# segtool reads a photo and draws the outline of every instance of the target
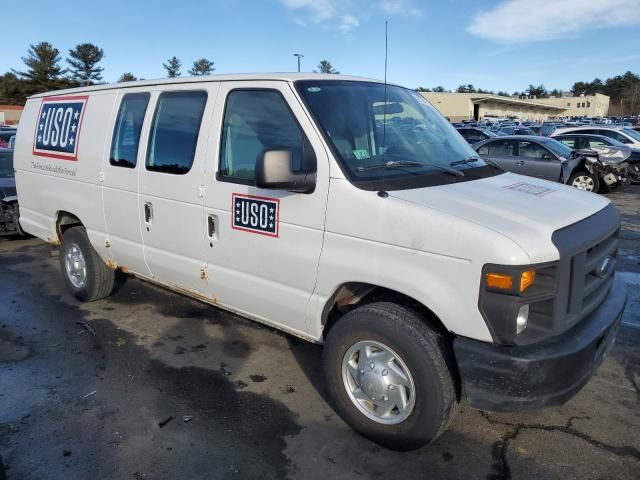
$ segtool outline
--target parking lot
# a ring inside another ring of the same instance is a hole
[[[82,479],[346,478],[562,479],[640,479],[640,244],[640,187],[636,186],[610,196],[623,213],[623,229],[618,268],[630,285],[630,300],[616,346],[596,376],[568,405],[535,413],[498,415],[472,410],[463,403],[450,429],[431,446],[403,454],[384,449],[355,434],[327,405],[320,365],[321,348],[132,278],[121,283],[113,297],[90,304],[79,304],[66,293],[59,271],[57,249],[39,240],[0,240],[0,480],[57,478]]]

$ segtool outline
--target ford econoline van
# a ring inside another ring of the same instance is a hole
[[[445,430],[462,398],[472,407],[492,411],[530,410],[561,404],[577,392],[595,372],[613,342],[626,301],[625,287],[614,274],[621,217],[606,198],[561,185],[505,172],[478,157],[464,139],[418,92],[368,79],[321,74],[219,75],[215,76],[121,83],[39,94],[28,98],[17,134],[15,165],[22,229],[59,247],[62,276],[72,295],[85,302],[109,296],[117,269],[323,345],[325,380],[334,407],[355,430],[389,448],[412,449],[431,441]]]

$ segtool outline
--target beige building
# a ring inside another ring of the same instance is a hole
[[[5,124],[10,125],[14,125],[18,123],[24,107],[16,105],[0,105],[0,125]]]
[[[421,92],[421,94],[452,122],[474,119],[479,120],[485,118],[518,118],[524,120],[544,121],[551,117],[557,117],[577,115],[598,116],[606,115],[608,109],[609,97],[599,94],[587,97],[548,98],[532,100],[478,93],[451,93]]]
[[[544,102],[553,105],[561,106],[566,109],[564,115],[569,116],[580,116],[601,117],[608,114],[610,97],[602,94],[595,94],[595,95],[575,97],[570,97],[552,98],[544,99]]]

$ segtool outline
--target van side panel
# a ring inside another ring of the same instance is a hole
[[[488,234],[484,227],[420,206],[391,197],[381,198],[376,192],[356,189],[345,180],[331,179],[325,238],[319,267],[318,280],[309,308],[309,317],[315,319],[310,326],[311,334],[315,339],[322,335],[322,312],[326,303],[343,284],[353,282],[368,283],[395,291],[413,298],[435,313],[448,330],[460,335],[484,341],[491,341],[492,337],[478,309],[478,297],[483,263],[472,260],[480,258],[489,263],[503,255],[511,255],[514,264],[527,264],[529,260],[525,252],[506,237]]]
[[[35,140],[41,125],[41,115],[40,111],[43,101],[57,97],[50,97],[29,99],[22,116],[17,136],[15,158],[16,182],[20,205],[20,221],[25,231],[52,243],[57,243],[56,220],[59,212],[64,211],[76,216],[83,224],[94,247],[103,258],[108,258],[105,246],[105,227],[99,178],[101,159],[104,151],[107,128],[105,124],[111,112],[114,94],[110,92],[102,92],[87,96],[82,116],[77,123],[79,130],[77,138],[77,159],[56,158],[52,156],[42,156],[34,153]]]

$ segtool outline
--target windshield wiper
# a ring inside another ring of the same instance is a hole
[[[478,161],[478,160],[482,160],[480,157],[476,156],[469,156],[469,157],[456,161],[450,163],[449,165],[452,166],[467,164],[474,163]]]
[[[388,161],[387,163],[375,164],[357,167],[356,170],[362,172],[371,170],[382,169],[404,168],[411,167],[434,167],[454,176],[460,177],[464,177],[464,173],[459,170],[436,164],[430,163],[423,163],[411,161]]]

